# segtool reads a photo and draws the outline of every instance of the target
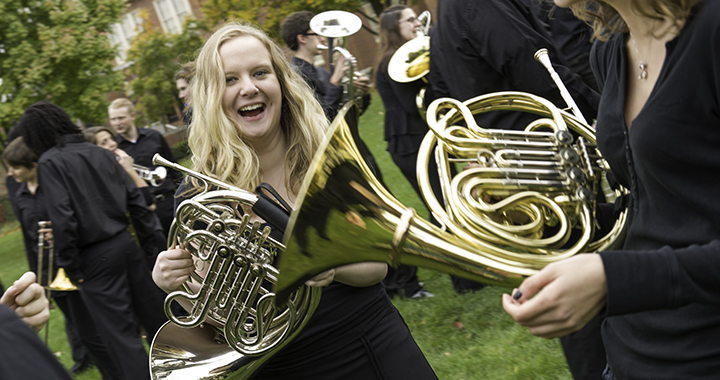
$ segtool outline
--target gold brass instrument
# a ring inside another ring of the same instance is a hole
[[[167,170],[163,167],[157,167],[153,169],[148,168],[137,164],[133,164],[133,167],[139,177],[146,181],[148,181],[153,187],[157,187],[161,185],[167,176]]]
[[[331,72],[333,71],[335,53],[342,55],[345,59],[349,68],[341,81],[341,86],[343,89],[342,105],[353,99],[357,104],[362,104],[363,93],[357,89],[354,82],[363,75],[372,76],[372,67],[357,72],[357,60],[345,47],[347,37],[356,33],[362,26],[362,21],[358,16],[352,13],[343,11],[328,11],[315,15],[310,22],[310,28],[317,34],[327,38],[329,46],[319,45],[319,49],[328,49]],[[333,47],[336,43],[336,39],[339,41],[339,45]]]
[[[56,274],[54,274],[54,245],[48,242],[47,246],[48,252],[48,284],[44,286],[48,293],[48,299],[49,297],[49,291],[75,291],[79,289],[70,281],[62,267],[59,267]],[[43,259],[45,246],[44,233],[38,233],[38,283],[42,285],[41,279],[42,275]],[[41,230],[50,227],[50,221],[39,221],[38,226]]]
[[[418,30],[420,36],[429,36],[429,34],[431,26],[431,14],[427,9],[419,14],[417,18],[417,19],[420,23],[421,24]]]
[[[430,36],[420,36],[407,42],[398,48],[388,62],[388,74],[393,81],[400,83],[407,83],[422,79],[425,85],[416,96],[416,105],[422,118],[426,118],[426,106],[424,98],[428,82],[426,77],[430,70]]]
[[[168,161],[156,154],[152,163],[182,171],[199,180],[204,185],[204,191],[180,203],[169,234],[168,247],[173,248],[179,243],[192,253],[196,264],[196,269],[181,290],[170,293],[165,300],[165,311],[170,321],[165,324],[156,335],[151,346],[150,367],[152,379],[226,379],[247,379],[270,357],[294,338],[306,324],[319,302],[321,288],[303,286],[290,296],[288,303],[276,303],[269,287],[277,281],[278,271],[273,265],[274,257],[284,249],[283,245],[270,236],[271,227],[261,227],[260,221],[251,221],[250,215],[242,209],[258,203],[258,195],[227,184]],[[175,300],[192,306],[187,316],[176,316],[169,306]]]
[[[46,299],[51,300],[50,291],[77,291],[78,289],[67,277],[63,268],[58,268],[57,275],[53,277],[54,251],[54,245],[49,241],[47,245],[48,253],[48,274],[47,285],[43,285],[46,290]],[[42,277],[43,269],[45,244],[44,233],[38,233],[38,256],[37,283],[43,287]],[[39,221],[38,224],[39,229],[50,228],[51,221]],[[45,331],[44,342],[47,347],[49,335],[49,319]]]
[[[418,182],[434,217],[444,225],[444,230],[416,216],[415,211],[402,205],[375,179],[358,151],[347,123],[339,123],[330,131],[324,146],[315,157],[304,183],[284,241],[286,249],[279,263],[281,275],[275,287],[278,302],[304,281],[327,269],[356,262],[375,261],[426,267],[493,285],[514,287],[546,265],[579,253],[603,250],[620,243],[624,237],[627,209],[620,213],[607,233],[597,237],[596,199],[603,178],[609,169],[595,145],[594,130],[575,116],[561,110],[545,99],[523,92],[502,92],[484,95],[462,102],[447,98],[435,100],[428,108],[428,123],[431,129],[421,145],[417,166]],[[522,131],[483,129],[476,124],[473,115],[493,111],[516,111],[536,114],[539,118]],[[329,192],[345,203],[326,206],[330,208],[323,238],[303,225],[316,216],[322,192]],[[432,154],[437,159],[446,205],[440,205],[433,193],[426,168]],[[450,165],[457,161],[475,163],[450,179]],[[346,209],[362,216],[362,223],[345,218]],[[627,191],[623,189],[608,189],[606,195],[619,196]],[[332,180],[339,168],[347,173]]]

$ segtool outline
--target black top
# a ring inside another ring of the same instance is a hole
[[[20,223],[28,262],[30,270],[37,274],[38,260],[38,222],[44,220],[48,220],[46,214],[40,205],[38,204],[36,195],[31,193],[27,187],[26,183],[20,183],[20,187],[16,191],[13,197],[14,201],[17,218]],[[47,284],[48,251],[44,249],[43,276],[42,283]]]
[[[546,28],[522,0],[442,0],[438,5],[436,25],[431,29],[430,62],[429,79],[435,98],[447,96],[462,101],[484,94],[502,91],[523,91],[545,98],[564,110],[567,106],[550,75],[544,67],[533,58],[536,51],[542,48],[547,48],[554,67],[586,119],[590,121],[596,116],[599,95],[582,82],[581,78],[567,69],[567,63],[556,54],[555,46]],[[524,129],[530,121],[535,120],[538,116],[517,112],[496,112],[478,115],[477,120],[484,128],[503,129]]]
[[[308,62],[298,57],[292,57],[292,67],[299,73],[314,92],[324,111],[328,119],[333,121],[338,111],[342,98],[342,88],[334,85],[330,82],[331,74],[323,68],[315,66]]]
[[[425,85],[422,79],[407,83],[398,83],[390,78],[388,72],[388,62],[384,61],[379,65],[376,80],[376,88],[382,99],[385,108],[384,121],[385,141],[389,142],[386,150],[392,154],[407,154],[416,152],[429,129],[425,121],[421,117],[416,104],[416,98],[419,92]]]
[[[160,132],[149,128],[137,128],[138,136],[136,143],[125,139],[119,134],[115,137],[118,143],[118,147],[134,158],[135,164],[153,169],[158,167],[152,163],[152,159],[156,152],[164,158],[172,162],[177,162],[167,142]],[[148,186],[154,195],[173,193],[177,187],[176,183],[183,177],[180,173],[172,169],[167,169],[167,177],[159,187]]]
[[[628,131],[624,116],[624,97],[627,81],[639,80],[627,74],[626,35],[617,33],[608,42],[595,44],[591,62],[603,92],[597,125],[597,133],[599,146],[618,180],[632,191],[629,206],[631,223],[623,251],[601,253],[608,283],[607,317],[603,327],[603,338],[613,371],[621,379],[717,379],[720,371],[720,227],[720,67],[720,0],[706,0],[676,38],[666,44],[666,58],[658,79],[647,102]]]
[[[38,337],[37,333],[16,316],[14,312],[4,305],[0,305],[0,379],[37,379],[70,380],[71,378],[59,362]]]
[[[37,194],[45,208],[52,223],[55,242],[55,250],[58,256],[57,264],[65,268],[67,276],[74,280],[82,279],[80,271],[81,259],[78,253],[85,247],[112,237],[125,230],[129,222],[125,211],[130,213],[135,229],[144,251],[151,256],[157,253],[154,234],[155,224],[154,214],[149,210],[144,199],[130,177],[117,162],[112,152],[87,142],[79,135],[64,135],[65,146],[52,148],[40,155],[37,171],[39,186]]]

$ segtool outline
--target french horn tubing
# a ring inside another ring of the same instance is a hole
[[[260,221],[253,221],[243,207],[250,207],[262,217],[255,206],[259,203],[259,197],[255,194],[221,182],[168,161],[156,154],[152,162],[185,172],[203,182],[204,191],[179,204],[169,235],[168,247],[172,248],[179,244],[192,253],[197,267],[181,290],[170,293],[165,300],[165,312],[170,320],[155,335],[150,352],[150,371],[153,379],[248,379],[276,352],[292,340],[308,322],[319,302],[321,288],[302,286],[282,303],[275,302],[271,286],[277,281],[278,271],[274,266],[275,256],[284,250],[284,245],[270,236],[271,227],[262,227]],[[175,315],[170,305],[175,300],[192,306],[187,315]]]
[[[281,302],[306,280],[327,269],[356,262],[375,261],[425,267],[493,285],[514,287],[546,265],[582,252],[595,252],[619,244],[624,238],[627,210],[620,212],[609,232],[597,237],[596,200],[601,193],[607,200],[626,193],[626,189],[600,186],[609,169],[596,146],[594,130],[579,118],[558,108],[547,100],[524,92],[502,92],[479,96],[463,102],[447,98],[434,100],[427,110],[430,131],[423,141],[418,158],[417,175],[422,192],[434,216],[444,227],[440,228],[417,216],[414,210],[405,206],[391,195],[373,176],[352,139],[352,127],[344,120],[336,120],[308,173],[284,238],[285,251],[279,262],[281,276],[275,286],[276,301]],[[493,111],[516,111],[536,114],[539,118],[521,131],[486,129],[477,125],[472,115]],[[445,202],[442,206],[433,193],[426,168],[433,154],[437,161]],[[450,179],[450,166],[459,161],[474,164]],[[348,212],[361,218],[348,218]]]

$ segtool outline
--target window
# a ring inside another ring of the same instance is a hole
[[[163,30],[168,33],[176,34],[181,32],[183,23],[187,17],[192,15],[190,6],[188,0],[158,0],[153,3],[161,23]]]
[[[111,43],[118,46],[118,58],[119,63],[124,63],[127,58],[127,52],[131,46],[133,39],[138,32],[142,30],[142,20],[139,16],[140,10],[135,10],[124,15],[120,22],[112,25],[112,32],[110,35]]]

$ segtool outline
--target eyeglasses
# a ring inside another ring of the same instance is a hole
[[[416,22],[421,22],[415,17],[411,17],[409,18],[404,20],[400,20],[398,23],[408,22],[412,24],[414,24]]]
[[[302,35],[307,36],[316,36],[319,34],[313,33],[302,33]]]

